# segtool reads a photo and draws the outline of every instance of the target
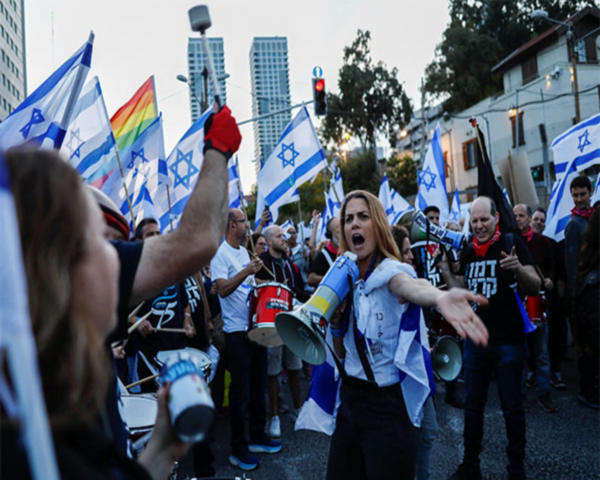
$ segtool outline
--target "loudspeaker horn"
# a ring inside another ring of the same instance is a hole
[[[453,337],[445,336],[438,339],[433,347],[431,355],[434,374],[437,378],[449,382],[455,380],[460,373],[463,363],[462,351],[458,342]]]
[[[351,252],[347,252],[336,259],[314,293],[306,303],[289,312],[278,313],[275,319],[276,328],[281,338],[290,350],[306,362],[316,365],[322,364],[326,359],[326,330],[329,324],[331,317],[339,305],[351,291],[354,284],[358,278],[359,273],[356,264],[356,255]]]
[[[456,250],[461,250],[468,242],[466,237],[460,232],[455,232],[433,224],[428,219],[422,211],[417,211],[413,218],[410,230],[410,240],[412,244],[421,241],[427,240],[445,245]]]

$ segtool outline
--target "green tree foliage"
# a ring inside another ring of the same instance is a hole
[[[443,40],[436,48],[436,58],[426,69],[425,91],[437,98],[445,99],[443,108],[449,112],[456,112],[465,109],[490,95],[502,90],[502,80],[500,75],[492,75],[491,69],[503,59],[522,45],[552,26],[549,22],[531,19],[531,13],[537,9],[546,10],[551,18],[565,19],[587,5],[596,5],[594,0],[450,0],[450,23],[443,34]]]
[[[393,156],[388,162],[387,175],[390,186],[403,196],[406,197],[416,194],[418,190],[416,165],[411,156],[407,155],[401,156],[403,157]]]
[[[339,72],[338,84],[339,94],[328,94],[328,115],[324,118],[321,131],[324,140],[339,145],[346,131],[359,140],[364,148],[367,143],[372,143],[376,133],[385,133],[393,147],[396,143],[397,132],[409,122],[412,111],[410,101],[397,77],[398,71],[396,67],[390,70],[381,62],[374,63],[371,57],[370,48],[371,35],[369,31],[358,30],[357,36],[352,45],[344,48],[343,65]]]

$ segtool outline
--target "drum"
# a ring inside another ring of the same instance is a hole
[[[158,404],[157,399],[149,395],[121,395],[120,400],[119,409],[123,420],[128,427],[129,431],[129,436],[134,452],[138,455],[145,447],[151,435],[156,419],[158,408]]]
[[[166,362],[167,358],[180,352],[186,352],[194,356],[197,360],[201,368],[202,373],[206,382],[208,382],[211,374],[212,361],[210,355],[199,350],[187,347],[179,350],[166,350],[157,353],[155,360],[160,370]]]
[[[543,293],[536,296],[530,296],[526,297],[526,302],[525,307],[528,315],[531,321],[535,325],[542,325],[546,323],[547,315],[545,296]]]
[[[451,324],[447,322],[438,310],[434,308],[431,311],[431,316],[428,327],[429,333],[433,336],[434,340],[433,342],[429,341],[432,345],[436,343],[437,339],[447,336],[452,337],[458,341],[462,340],[460,336]]]
[[[263,346],[277,346],[284,345],[275,327],[275,316],[281,312],[289,312],[292,308],[294,295],[289,288],[282,284],[271,282],[258,285],[250,295],[249,317],[250,328],[248,332],[248,338],[252,341]]]

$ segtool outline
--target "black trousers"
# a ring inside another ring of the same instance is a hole
[[[352,386],[347,382],[342,385],[341,402],[336,421],[336,428],[332,437],[327,468],[327,480],[386,480],[413,479],[416,455],[420,440],[420,429],[414,427],[408,416],[401,389],[399,384],[372,390],[361,386],[361,380],[351,378]]]

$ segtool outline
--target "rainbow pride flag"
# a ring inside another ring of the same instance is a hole
[[[133,97],[114,114],[110,120],[111,125],[118,148],[121,151],[133,144],[143,131],[158,117],[156,96],[155,95],[154,78],[152,75],[136,92]]]

